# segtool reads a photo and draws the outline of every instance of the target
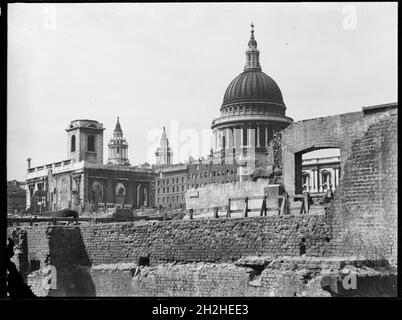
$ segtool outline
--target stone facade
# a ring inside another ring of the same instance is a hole
[[[187,209],[192,209],[196,211],[208,208],[221,207],[228,206],[228,199],[233,198],[244,197],[252,195],[257,196],[265,196],[265,188],[268,187],[268,179],[260,179],[257,181],[253,181],[237,182],[221,184],[210,184],[196,190],[192,189],[189,189],[186,194],[186,203]],[[244,201],[233,201],[231,204],[231,209],[243,209],[244,205]],[[261,200],[249,200],[249,208],[261,208]]]
[[[115,129],[113,142],[110,146],[112,157],[107,165],[103,164],[103,125],[95,120],[74,120],[67,129],[68,147],[67,160],[35,167],[28,167],[26,178],[26,206],[30,213],[39,213],[45,211],[53,211],[68,208],[83,212],[92,212],[101,208],[105,209],[109,207],[120,206],[131,208],[152,207],[154,203],[154,175],[152,169],[148,166],[131,166],[128,161],[126,144],[118,121]],[[117,154],[117,147],[119,147],[119,158]]]
[[[197,188],[205,186],[210,184],[217,183],[219,184],[232,182],[239,181],[237,165],[228,163],[217,163],[211,159],[208,163],[202,161],[194,162],[189,165],[188,175],[189,187],[198,189]]]
[[[177,165],[155,166],[153,168],[155,175],[154,187],[155,201],[155,206],[158,208],[165,208],[172,209],[185,208],[185,194],[188,188],[188,164],[175,164]]]
[[[103,164],[103,133],[104,129],[102,123],[92,120],[73,120],[66,129],[67,133],[67,158],[75,161],[76,162],[84,161],[92,163]]]
[[[25,211],[26,209],[26,198],[25,183],[16,181],[17,180],[12,180],[14,181],[8,181],[7,184],[7,213],[10,214],[21,213]]]

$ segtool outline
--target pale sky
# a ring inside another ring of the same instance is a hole
[[[200,3],[64,4],[21,4],[8,4],[8,112],[7,179],[24,180],[28,157],[32,157],[32,167],[67,159],[66,128],[72,119],[94,119],[104,124],[104,162],[107,158],[107,144],[112,134],[118,115],[125,136],[129,144],[129,158],[133,165],[153,161],[152,155],[155,150],[155,130],[166,126],[169,135],[176,129],[180,134],[191,129],[201,133],[209,130],[212,120],[218,116],[225,90],[233,78],[243,71],[247,44],[250,34],[250,22],[254,22],[262,70],[274,79],[281,89],[287,109],[286,114],[295,121],[357,111],[366,106],[397,101],[397,3],[273,3]]]

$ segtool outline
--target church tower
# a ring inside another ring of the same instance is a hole
[[[103,133],[104,129],[102,124],[95,120],[81,119],[71,121],[66,130],[67,132],[67,158],[76,161],[76,162],[85,161],[90,163],[103,164]]]
[[[169,145],[169,143],[165,129],[165,127],[163,127],[163,133],[160,141],[160,145],[157,149],[155,153],[156,161],[156,165],[170,165],[172,161],[172,158],[173,154]]]
[[[114,131],[113,136],[110,140],[109,145],[108,143],[109,153],[108,160],[107,164],[115,165],[126,166],[130,165],[128,157],[128,144],[123,136],[123,132],[119,121],[119,117],[117,117],[117,122]]]

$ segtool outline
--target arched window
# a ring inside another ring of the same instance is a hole
[[[322,190],[325,191],[331,187],[331,173],[329,171],[325,170],[323,170],[321,174],[322,176]]]
[[[95,150],[95,137],[93,135],[89,135],[87,139],[87,151],[94,152]]]
[[[71,138],[71,152],[75,152],[76,150],[76,138],[74,134]]]
[[[124,185],[122,183],[118,183],[116,186],[115,190],[115,194],[119,196],[124,196],[126,195],[126,191]]]

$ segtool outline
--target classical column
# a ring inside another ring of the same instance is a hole
[[[223,143],[224,137],[224,132],[222,128],[220,131],[221,136],[220,134],[220,150],[222,150],[224,145]]]
[[[244,129],[242,125],[240,128],[240,147],[243,147],[244,145]]]
[[[226,128],[226,149],[229,149],[230,147],[230,128]]]
[[[268,128],[269,127],[265,126],[265,146],[268,147]]]
[[[313,191],[317,192],[315,191],[317,191],[316,189],[317,185],[316,176],[316,169],[312,169],[313,175]]]
[[[232,126],[230,129],[231,142],[230,146],[231,148],[235,147],[235,141],[234,137],[235,139],[234,134],[234,129]]]
[[[257,135],[257,146],[258,148],[261,147],[260,142],[260,127],[261,126],[257,125],[257,131],[256,129]]]
[[[237,131],[236,127],[232,127],[233,145],[234,148],[237,148]]]
[[[249,147],[253,147],[251,143],[252,141],[251,142],[252,132],[252,127],[250,126],[248,126],[247,133],[247,146]]]
[[[214,149],[216,152],[217,148],[217,131],[216,128],[213,132],[214,140]]]
[[[335,188],[339,185],[339,168],[334,168],[334,174]]]
[[[321,192],[322,191],[322,187],[321,183],[322,185],[321,176],[321,172],[319,168],[317,170],[317,180],[318,192]]]

